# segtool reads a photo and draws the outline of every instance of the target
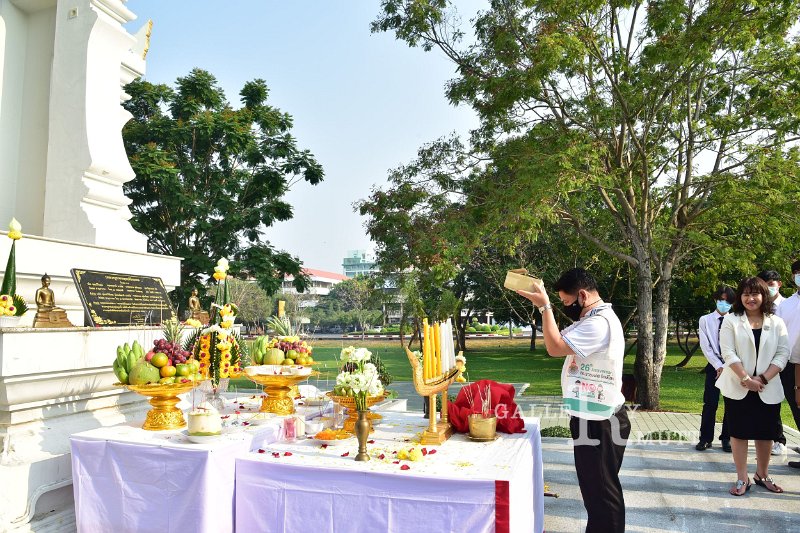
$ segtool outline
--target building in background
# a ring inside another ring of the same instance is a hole
[[[377,272],[374,253],[363,250],[353,250],[347,252],[347,256],[343,260],[342,264],[344,275],[348,278],[354,278],[359,275],[368,275]]]
[[[316,306],[321,296],[328,295],[332,287],[338,283],[347,279],[347,276],[340,274],[316,269],[304,268],[303,273],[309,277],[311,281],[309,288],[305,293],[300,293],[305,297],[300,303],[300,307],[312,307]],[[297,295],[298,291],[292,286],[293,276],[287,275],[284,279],[281,290],[281,294],[292,294]]]

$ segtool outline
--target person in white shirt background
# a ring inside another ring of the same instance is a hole
[[[791,263],[792,279],[797,290],[792,296],[783,300],[778,308],[776,314],[783,319],[786,324],[790,351],[790,360],[780,375],[785,397],[788,403],[796,424],[800,427],[800,384],[800,260]],[[800,461],[791,461],[787,464],[791,467],[800,469]],[[800,448],[795,448],[795,451],[800,452]]]
[[[782,285],[780,274],[774,270],[763,270],[756,276],[765,282],[769,290],[769,293],[772,298],[772,311],[775,315],[778,308],[785,299],[780,292]],[[786,438],[783,429],[782,421],[778,421],[778,435],[773,444],[771,454],[776,456],[783,455],[786,451]]]
[[[735,291],[729,286],[720,286],[713,294],[715,306],[714,311],[701,317],[699,321],[699,339],[701,351],[708,361],[704,371],[706,375],[701,418],[699,443],[694,448],[700,452],[712,447],[717,411],[719,403],[720,391],[714,384],[724,368],[724,360],[720,352],[719,341],[719,332],[724,318],[731,308],[735,299]],[[724,414],[720,438],[723,451],[731,452],[730,439],[727,418]]]

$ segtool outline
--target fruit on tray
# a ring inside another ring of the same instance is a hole
[[[264,359],[266,352],[268,349],[269,336],[265,335],[256,338],[253,343],[251,349],[252,358],[253,364],[259,365],[263,364]]]
[[[117,355],[113,365],[113,370],[120,383],[124,384],[128,384],[129,375],[132,369],[139,360],[143,358],[144,354],[141,346],[138,341],[134,341],[132,346],[126,343],[117,347]]]
[[[157,383],[161,379],[160,370],[149,362],[141,359],[132,369],[128,376],[128,383],[131,385],[143,385],[151,383]]]
[[[277,348],[272,348],[267,350],[263,359],[263,363],[269,365],[281,365],[285,359],[284,352]]]

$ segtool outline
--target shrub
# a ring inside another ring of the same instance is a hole
[[[683,435],[679,433],[673,431],[663,430],[659,430],[661,431],[656,431],[645,434],[642,438],[642,440],[659,440],[682,441],[687,441],[688,439]]]
[[[500,330],[500,326],[496,324],[495,324],[491,326],[491,330],[492,332],[496,332]]]
[[[552,426],[541,430],[541,437],[548,437],[571,438],[571,433],[568,427],[562,426]]]
[[[476,333],[477,331],[475,327],[470,326],[466,328],[466,332],[469,333]]]
[[[490,333],[492,330],[490,325],[486,324],[482,324],[481,326],[480,324],[480,331],[486,333]]]

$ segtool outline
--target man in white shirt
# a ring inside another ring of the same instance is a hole
[[[776,315],[783,319],[787,328],[790,351],[790,359],[780,376],[784,391],[785,398],[789,405],[796,424],[800,427],[800,391],[798,387],[800,383],[800,259],[791,264],[792,278],[797,290],[791,297],[785,299],[778,308]],[[800,469],[800,462],[789,462],[789,466]]]
[[[559,333],[547,292],[542,287],[538,292],[516,291],[537,306],[542,316],[544,342],[549,355],[566,358],[562,371],[562,394],[567,412],[571,415],[570,423],[576,471],[588,518],[586,533],[625,533],[625,507],[619,474],[630,430],[630,426],[621,389],[625,341],[620,321],[609,305],[600,298],[594,278],[585,270],[576,268],[565,272],[554,286],[564,307],[564,313],[574,323]]]
[[[735,300],[735,292],[731,287],[720,286],[713,295],[716,309],[712,313],[702,316],[699,321],[699,340],[701,350],[708,362],[704,370],[706,375],[703,399],[699,441],[695,448],[700,451],[706,450],[712,446],[717,411],[719,403],[720,390],[715,386],[716,381],[724,368],[724,360],[721,355],[719,341],[719,332],[724,317],[730,310]],[[726,415],[724,416],[720,438],[723,450],[727,452],[731,452],[730,440]]]
[[[763,270],[757,276],[767,284],[770,295],[772,298],[772,312],[775,313],[780,305],[785,299],[781,294],[779,289],[782,287],[782,283],[780,275],[777,271],[771,270]]]

